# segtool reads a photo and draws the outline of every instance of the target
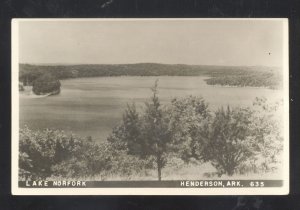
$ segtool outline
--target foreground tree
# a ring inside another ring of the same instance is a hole
[[[31,178],[36,179],[49,177],[52,173],[51,168],[53,165],[58,164],[62,161],[69,158],[74,154],[76,154],[78,150],[81,146],[82,140],[76,137],[72,136],[68,137],[63,132],[57,131],[48,130],[40,131],[32,131],[26,127],[20,130],[20,137],[19,148],[20,152],[19,159],[20,176],[21,178],[24,174],[24,178]],[[27,177],[28,174],[31,177]]]
[[[126,150],[128,154],[138,156],[142,160],[154,160],[156,167],[159,181],[162,177],[161,172],[166,163],[168,154],[172,151],[171,142],[172,141],[171,134],[169,127],[169,122],[165,111],[163,110],[159,101],[157,88],[158,82],[156,80],[155,85],[152,89],[153,94],[150,101],[146,103],[145,111],[140,116],[136,110],[135,105],[128,105],[123,116],[123,121],[121,125],[115,128],[112,134],[107,140],[120,150]]]
[[[205,149],[205,153],[204,158],[209,161],[215,166],[218,171],[219,177],[223,174],[227,174],[228,176],[232,176],[238,166],[252,156],[253,156],[253,140],[251,130],[249,126],[251,122],[251,113],[248,109],[236,108],[232,110],[228,106],[225,111],[223,107],[215,112],[215,116],[210,127],[210,131],[209,138],[206,144]]]
[[[168,115],[170,124],[170,128],[172,131],[172,136],[174,144],[174,149],[181,159],[188,163],[192,159],[203,161],[203,151],[205,147],[204,141],[205,143],[207,141],[209,129],[208,130],[209,122],[211,117],[210,113],[208,109],[208,105],[202,97],[189,96],[181,99],[173,99],[168,109]]]
[[[90,138],[85,139],[72,135],[67,135],[62,131],[55,130],[32,131],[26,127],[21,129],[20,128],[19,163],[19,176],[20,180],[41,179],[47,179],[51,177],[76,178],[81,177],[94,176],[103,172],[104,171],[109,171],[113,166],[112,162],[115,155],[111,155],[113,151],[107,143],[99,144],[97,143]]]
[[[158,180],[161,181],[161,169],[165,166],[167,159],[167,155],[171,150],[171,142],[172,140],[171,135],[171,131],[169,130],[169,126],[168,119],[165,112],[162,109],[159,100],[158,95],[157,97],[158,91],[157,92],[158,79],[152,89],[153,95],[150,102],[146,103],[146,107],[144,119],[142,136],[144,140],[142,154],[145,154],[149,156],[154,156],[156,163],[158,176]]]

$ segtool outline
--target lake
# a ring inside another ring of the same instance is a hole
[[[159,95],[162,104],[167,104],[173,97],[182,97],[190,95],[201,96],[209,103],[210,110],[214,110],[221,106],[251,106],[255,97],[265,97],[271,101],[280,100],[283,95],[282,90],[274,90],[265,88],[245,87],[226,87],[206,85],[205,77],[173,76],[143,77],[133,76],[125,77],[107,77],[85,78],[62,80],[61,93],[58,95],[39,98],[30,97],[29,90],[20,93],[20,128],[25,125],[34,130],[44,129],[46,128],[63,130],[68,133],[72,132],[81,136],[90,136],[99,141],[105,140],[112,130],[112,128],[118,124],[122,118],[122,114],[125,108],[127,103],[135,102],[138,108],[142,108],[145,102],[151,96],[151,92],[150,88],[154,85],[156,79],[159,79],[158,85]]]

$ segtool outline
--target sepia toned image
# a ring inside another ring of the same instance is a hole
[[[13,194],[57,194],[132,195],[232,195],[249,194],[253,195],[284,194],[289,192],[289,149],[288,34],[288,19],[34,19],[15,19],[12,23],[12,176]]]

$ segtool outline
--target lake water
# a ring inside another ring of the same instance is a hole
[[[243,87],[232,87],[210,86],[204,81],[205,77],[158,76],[160,77],[107,77],[85,78],[62,80],[61,93],[58,95],[40,98],[34,98],[28,95],[27,91],[20,94],[20,127],[26,125],[30,128],[35,130],[48,128],[53,129],[58,129],[84,136],[91,136],[95,139],[100,141],[105,140],[114,127],[121,121],[122,115],[127,103],[135,102],[138,107],[142,108],[146,100],[151,96],[151,92],[150,88],[153,87],[155,80],[159,78],[158,88],[160,97],[162,104],[168,103],[173,97],[182,97],[190,95],[201,96],[209,103],[210,110],[214,110],[221,106],[251,106],[255,97],[265,97],[271,101],[280,100],[282,96],[282,90],[273,90],[265,88]]]

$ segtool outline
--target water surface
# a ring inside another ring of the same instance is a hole
[[[213,110],[221,106],[251,106],[255,97],[266,97],[269,101],[279,100],[282,96],[282,90],[273,90],[265,88],[245,87],[227,87],[207,85],[203,77],[162,76],[154,77],[145,77],[132,76],[128,77],[107,77],[85,78],[70,79],[61,81],[62,86],[60,95],[39,98],[35,98],[28,96],[26,91],[20,94],[20,126],[28,125],[30,129],[43,129],[47,128],[54,129],[59,129],[74,133],[83,136],[90,136],[100,141],[105,140],[114,126],[118,124],[122,118],[122,114],[127,103],[135,102],[138,107],[142,108],[145,102],[151,96],[151,92],[150,88],[153,87],[155,80],[159,78],[159,94],[162,104],[167,104],[173,97],[182,97],[190,95],[201,96],[209,103],[209,107]]]

